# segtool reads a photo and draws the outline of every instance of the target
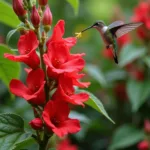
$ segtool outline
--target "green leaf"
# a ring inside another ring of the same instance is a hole
[[[109,150],[115,150],[128,147],[135,144],[141,140],[144,139],[144,132],[130,125],[123,125],[122,127],[118,128],[115,132],[113,136],[111,146],[110,144]]]
[[[0,22],[1,22],[7,25],[12,27],[16,27],[20,22],[18,18],[14,12],[11,6],[6,2],[2,0],[0,2]]]
[[[29,146],[30,146],[36,143],[35,139],[31,138],[33,137],[29,137],[24,140],[15,144],[15,148],[14,146],[13,150],[20,150],[28,147]]]
[[[99,99],[91,93],[87,91],[83,90],[78,90],[78,92],[84,92],[88,94],[89,94],[89,100],[86,102],[85,103],[89,106],[93,108],[102,114],[109,120],[113,123],[115,122],[110,118],[105,110],[103,105]]]
[[[9,31],[6,37],[6,42],[8,46],[9,42],[9,41],[11,37],[17,30],[18,29],[14,29],[10,31]]]
[[[78,13],[79,5],[79,0],[67,0],[68,3],[73,7],[75,15],[79,14]]]
[[[145,62],[150,69],[150,57],[148,56],[147,55],[144,59]]]
[[[84,123],[89,124],[91,120],[85,115],[75,111],[71,111],[71,113],[69,115],[70,118],[78,119],[79,121]]]
[[[3,150],[12,150],[14,148],[15,144],[19,142],[24,139],[26,134],[25,135],[24,127],[24,123],[23,119],[19,116],[14,114],[0,114],[0,149]]]
[[[13,62],[3,57],[5,56],[3,56],[5,52],[6,53],[14,54],[14,52],[9,49],[9,48],[4,45],[0,45],[0,78],[8,88],[9,84],[9,83],[12,78],[19,78],[20,72],[20,64],[16,62]]]
[[[101,68],[99,68],[96,66],[91,64],[87,64],[89,65],[86,65],[85,70],[89,75],[97,81],[99,81],[97,82],[101,84],[99,85],[105,86],[103,87],[107,86],[107,83],[105,78],[104,75],[100,69]]]
[[[150,81],[147,81],[147,80],[144,82],[138,82],[134,80],[129,80],[127,83],[127,93],[130,101],[132,105],[132,111],[135,112],[139,109],[142,104],[147,100],[147,98],[150,94]]]
[[[126,71],[122,70],[111,70],[109,71],[105,74],[105,78],[106,77],[108,83],[119,80],[124,80],[125,79],[127,75]]]
[[[124,47],[121,51],[119,57],[119,66],[123,67],[124,66],[135,60],[135,59],[143,57],[146,53],[146,49],[144,48],[138,48],[131,45],[128,45]]]
[[[6,43],[8,46],[9,42],[9,41],[13,34],[14,34],[18,31],[23,30],[27,30],[27,28],[23,27],[21,23],[20,25],[17,26],[17,28],[9,31],[6,37]]]

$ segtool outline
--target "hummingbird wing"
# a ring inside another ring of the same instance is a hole
[[[116,27],[118,27],[124,24],[124,22],[122,21],[116,21],[114,22],[107,27],[110,29],[110,30]]]
[[[124,35],[138,27],[144,23],[138,22],[140,23],[130,23],[121,25],[117,27],[112,28],[110,29],[111,33],[115,35],[116,37],[117,38],[118,38]]]

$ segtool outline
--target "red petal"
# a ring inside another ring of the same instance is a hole
[[[57,99],[55,98],[59,99],[58,98],[72,104],[76,105],[80,105],[84,106],[83,102],[87,101],[89,97],[89,95],[85,93],[82,93],[69,95],[65,94],[68,92],[63,90],[65,89],[64,88],[66,87],[62,87],[59,85],[58,89],[56,91],[53,96],[53,99]]]
[[[27,55],[17,56],[10,54],[6,53],[5,52],[4,57],[12,61],[19,62],[23,62],[23,61],[28,59],[29,57]]]
[[[38,90],[39,91],[37,91],[33,94],[37,97],[35,98],[30,100],[30,103],[38,105],[44,104],[45,102],[45,93],[44,89],[45,81],[43,81],[43,82]]]
[[[83,69],[85,62],[82,58],[76,58],[78,59],[74,59],[67,62],[62,65],[61,64],[61,69],[62,69],[66,72],[70,72],[79,71]]]
[[[88,88],[91,83],[89,82],[81,82],[77,80],[74,79],[73,81],[73,85],[77,86],[81,88]]]
[[[31,73],[29,73],[26,81],[29,88],[29,89],[33,89],[38,88],[41,86],[41,83],[42,85],[45,77],[43,76],[45,76],[43,70],[39,68],[40,69],[33,70],[29,72]]]
[[[54,117],[55,111],[53,108],[54,106],[52,101],[49,101],[46,105],[43,112],[42,116],[46,124],[50,130],[53,128],[55,128],[55,125],[50,121],[52,120],[50,120],[53,115]]]
[[[28,32],[24,35],[21,36],[18,43],[18,51],[19,51],[21,55],[27,54],[27,50],[28,52],[28,53],[33,50],[36,50],[37,46],[38,48],[39,40],[38,42],[37,37],[35,33],[33,32],[35,31],[30,31]]]
[[[77,54],[71,54],[70,57],[70,61],[72,59],[79,58],[86,55],[84,54],[86,53],[79,53]]]
[[[86,74],[78,74],[77,72],[73,72],[71,73],[67,73],[66,75],[70,78],[72,79],[73,85],[77,86],[81,88],[87,88],[90,84],[90,82],[81,82],[77,80],[81,78]]]
[[[73,94],[74,93],[73,82],[72,84],[72,79],[68,77],[69,76],[62,74],[64,75],[60,75],[59,80],[59,85],[64,89],[62,90],[69,94]]]
[[[65,139],[58,144],[56,149],[59,150],[78,150],[77,146],[72,144],[71,143],[69,139]]]
[[[35,98],[35,94],[34,96],[29,90],[20,80],[14,79],[12,81],[11,79],[10,86],[10,91],[17,96],[22,97],[27,100],[34,98]]]
[[[66,44],[69,48],[70,49],[76,44],[77,40],[75,37],[70,37],[68,38],[64,38],[64,40]]]
[[[52,129],[54,133],[60,137],[62,137],[68,134],[69,133],[74,133],[79,132],[81,128],[80,129],[80,124],[78,120],[76,119],[69,119],[63,122],[61,122],[60,126],[57,128]]]
[[[69,51],[68,47],[63,43],[65,42],[53,42],[53,43],[49,45],[48,50],[48,56],[50,56],[49,59],[50,57],[50,61],[52,61],[52,63],[55,68],[59,68],[59,66],[67,61],[69,57]]]
[[[89,99],[89,95],[85,93],[78,93],[80,94],[75,94],[71,96],[70,97],[70,102],[71,102],[76,105],[80,105],[84,106],[83,102],[87,101]]]
[[[43,115],[42,115],[45,122],[49,128],[50,129],[57,128],[51,121],[51,119],[56,118],[54,119],[58,121],[56,122],[61,122],[66,120],[67,118],[68,120],[68,117],[70,110],[67,103],[64,102],[60,100],[50,100],[46,105],[43,112]]]
[[[47,42],[46,44],[48,48],[48,46],[50,43],[50,42],[54,41],[58,41],[62,39],[63,36],[65,31],[64,27],[65,23],[64,20],[59,20],[55,27],[54,27],[52,36],[50,38]]]
[[[39,58],[34,50],[29,53],[30,54],[17,56],[14,55],[5,53],[4,56],[6,58],[12,61],[19,62],[23,62],[29,66],[30,67],[34,69],[38,67],[40,62]]]
[[[53,68],[54,68],[50,59],[48,56],[48,54],[44,54],[43,56],[44,62],[48,67]]]

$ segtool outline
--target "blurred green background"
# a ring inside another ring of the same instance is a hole
[[[77,107],[73,110],[72,116],[81,120],[82,129],[79,133],[70,136],[71,141],[78,146],[78,150],[103,150],[112,149],[137,150],[137,144],[145,139],[144,125],[144,121],[150,118],[150,77],[149,79],[150,71],[150,59],[149,52],[150,48],[148,44],[145,44],[144,40],[138,37],[136,31],[129,34],[130,38],[129,42],[119,47],[119,65],[115,64],[105,48],[105,46],[99,34],[95,29],[91,29],[83,34],[76,45],[71,52],[85,52],[86,54],[85,59],[87,64],[84,71],[87,74],[84,80],[92,82],[88,90],[96,95],[100,99],[109,115],[113,119],[116,124],[113,124],[98,112],[87,106],[85,108]],[[122,0],[83,0],[75,1],[74,9],[67,0],[49,0],[49,4],[53,15],[53,22],[52,29],[59,19],[64,19],[66,23],[65,27],[66,31],[64,37],[75,36],[75,32],[79,32],[85,28],[93,24],[97,20],[103,20],[107,25],[116,20],[122,20],[125,22],[131,22],[131,19],[134,14],[134,8],[138,6],[139,0],[130,0],[126,1]],[[4,75],[0,75],[2,78],[0,82],[0,113],[12,112],[18,114],[24,118],[25,122],[26,130],[31,130],[28,124],[29,121],[34,118],[32,111],[26,101],[20,98],[16,98],[10,94],[8,86],[4,80]],[[6,36],[9,31],[13,29],[12,26],[8,25],[5,23],[0,23],[0,42],[6,44]],[[17,49],[17,41],[19,37],[19,33],[15,33],[11,38],[8,46],[13,49]],[[4,71],[10,72],[8,79],[14,78],[10,74],[16,71],[14,69],[6,68],[1,64],[0,74]],[[25,81],[26,74],[24,70],[24,67],[21,63],[21,69],[18,73],[21,80]],[[1,18],[5,12],[2,12],[0,16]],[[6,2],[11,3],[11,0],[6,0]],[[36,147],[34,146],[29,149],[36,149]],[[1,58],[3,55],[1,51]],[[79,8],[77,5],[79,2]],[[145,42],[149,43],[149,41]]]

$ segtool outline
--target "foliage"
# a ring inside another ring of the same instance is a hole
[[[65,21],[65,37],[73,37],[75,32],[79,32],[91,25],[97,20],[103,20],[107,25],[116,20],[123,20],[127,23],[143,17],[144,25],[117,41],[118,45],[118,52],[119,64],[114,64],[112,52],[106,49],[103,41],[98,32],[92,29],[82,34],[82,38],[78,39],[76,45],[72,50],[76,53],[85,53],[84,58],[86,62],[86,66],[82,71],[86,74],[83,80],[91,82],[91,85],[85,90],[79,88],[75,89],[77,93],[81,92],[89,95],[89,99],[85,103],[85,108],[81,107],[77,107],[71,104],[69,107],[73,110],[68,117],[71,118],[80,120],[82,129],[80,132],[74,135],[69,135],[70,140],[69,145],[64,145],[70,147],[77,145],[73,148],[83,149],[101,150],[105,149],[114,150],[120,149],[129,150],[137,149],[139,141],[145,141],[150,133],[143,129],[145,129],[144,121],[150,117],[149,111],[150,107],[150,82],[149,78],[150,72],[150,43],[150,27],[144,17],[148,10],[138,14],[135,8],[141,11],[140,0],[126,1],[128,2],[117,0],[110,1],[108,0],[95,1],[87,0],[64,0],[62,1],[49,1],[50,6],[53,16],[53,23],[51,32],[45,35],[49,37],[52,34],[55,23],[62,17]],[[0,3],[0,59],[0,80],[1,78],[0,86],[1,90],[0,95],[0,108],[1,112],[0,117],[0,149],[5,150],[16,150],[29,148],[33,150],[37,148],[37,141],[33,138],[36,133],[32,132],[28,124],[29,120],[33,119],[31,114],[31,109],[30,104],[26,104],[22,99],[15,98],[13,101],[10,97],[10,89],[9,84],[12,79],[21,79],[23,84],[25,85],[26,76],[23,69],[26,66],[16,63],[4,58],[4,53],[16,55],[14,51],[18,51],[17,45],[18,37],[17,33],[22,33],[22,30],[28,30],[24,28],[19,19],[12,9],[12,1],[8,0],[1,0]],[[54,134],[47,149],[54,150],[62,141]],[[61,105],[62,110],[57,108],[57,112],[62,111],[65,106]],[[148,0],[144,0],[147,7]],[[65,80],[67,86],[68,80]],[[52,95],[56,88],[50,94]],[[43,31],[42,27],[39,31]],[[21,117],[25,118],[24,121]],[[142,15],[139,17],[136,15]]]

